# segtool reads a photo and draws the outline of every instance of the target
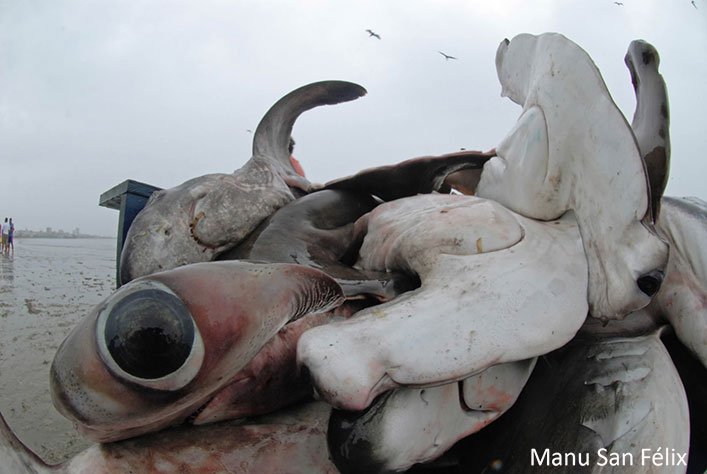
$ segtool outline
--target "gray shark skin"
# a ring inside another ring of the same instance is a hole
[[[635,134],[641,155],[645,163],[649,180],[649,185],[651,197],[651,206],[653,221],[658,216],[660,209],[660,201],[668,181],[670,160],[669,113],[669,104],[666,86],[662,76],[658,71],[660,60],[658,53],[652,45],[642,40],[636,40],[631,42],[625,57],[625,62],[629,70],[637,101],[636,108],[631,126]]]
[[[665,318],[673,327],[677,336],[707,369],[707,203],[697,198],[686,198],[664,197],[656,226],[659,234],[671,245],[664,283],[648,307],[653,316]]]
[[[437,156],[428,156],[409,159],[394,165],[388,165],[367,169],[348,177],[337,179],[326,183],[325,189],[337,189],[350,190],[369,193],[385,201],[389,201],[418,194],[426,194],[435,191],[447,193],[454,187],[460,188],[466,191],[475,190],[483,165],[496,154],[492,151],[488,152],[470,151],[466,150]]]
[[[311,190],[311,184],[296,172],[289,158],[288,146],[294,122],[301,113],[314,107],[353,100],[365,94],[365,89],[353,83],[340,81],[323,81],[299,88],[283,97],[266,113],[255,132],[253,142],[253,155],[243,167],[231,174],[210,174],[195,178],[175,187],[154,193],[143,210],[135,218],[127,235],[121,258],[121,282],[125,283],[138,277],[188,264],[213,260],[217,255],[238,244],[263,220],[296,197]]]
[[[354,268],[353,262],[347,263],[356,254],[361,243],[356,237],[354,225],[358,218],[370,211],[378,205],[378,201],[367,193],[341,190],[321,190],[298,199],[281,208],[268,218],[239,245],[219,256],[218,260],[247,259],[260,261],[303,264],[322,270],[336,280],[342,287],[346,296],[352,298],[368,295],[387,302],[403,292],[416,288],[420,282],[401,273],[367,271]]]
[[[332,460],[343,474],[391,473],[404,471],[414,465],[439,458],[457,441],[482,429],[494,421],[513,405],[532,372],[536,362],[535,358],[524,361],[496,365],[478,374],[458,382],[424,389],[410,388],[400,388],[381,395],[363,412],[348,412],[333,409],[329,421],[327,439]]]
[[[21,443],[0,415],[0,474],[106,474],[131,473],[175,473],[208,474],[217,472],[227,474],[257,473],[284,474],[338,474],[337,470],[328,458],[326,447],[326,425],[330,407],[319,402],[300,406],[274,416],[261,418],[245,425],[232,422],[200,427],[187,426],[115,443],[93,445],[61,465],[49,466]]]
[[[325,312],[339,306],[344,300],[341,288],[335,281],[319,270],[292,264],[259,264],[237,261],[195,263],[141,278],[123,286],[96,307],[67,337],[57,351],[50,371],[51,393],[55,407],[88,438],[100,442],[121,440],[180,424],[192,417],[238,374],[287,323],[314,313]]]
[[[696,197],[662,197],[668,179],[670,162],[669,107],[666,84],[658,70],[660,61],[658,53],[652,45],[642,40],[631,41],[624,60],[630,72],[637,100],[632,126],[647,171],[651,194],[652,219],[658,234],[670,247],[665,279],[662,286],[647,308],[655,318],[664,318],[672,325],[678,339],[707,367],[707,243],[707,203]]]
[[[423,194],[382,204],[364,217],[365,236],[357,265],[361,268],[378,271],[392,270],[418,275],[422,286],[384,304],[365,309],[347,320],[313,328],[303,334],[298,344],[298,362],[307,368],[321,398],[341,410],[362,411],[387,390],[400,387],[424,388],[462,380],[498,364],[524,360],[544,354],[569,342],[581,326],[587,314],[587,266],[574,216],[568,214],[558,221],[545,223],[525,218],[506,209],[494,201],[469,196]]]
[[[515,126],[496,148],[496,156],[485,164],[477,190],[477,196],[491,199],[528,218],[551,221],[572,208],[576,216],[589,268],[588,300],[591,314],[600,319],[618,319],[647,305],[660,284],[667,259],[668,247],[647,224],[650,213],[650,196],[645,167],[633,131],[613,100],[599,71],[587,53],[564,36],[554,33],[536,35],[522,34],[501,43],[496,56],[497,71],[503,94],[523,108]]]
[[[679,454],[686,460],[690,442],[689,415],[686,394],[678,373],[660,337],[667,327],[657,324],[644,309],[619,321],[612,321],[605,327],[590,317],[575,339],[566,346],[540,358],[534,372],[515,405],[494,424],[463,441],[464,465],[471,472],[493,463],[502,464],[503,472],[554,473],[684,473],[687,468],[676,454],[662,466],[642,462],[642,449]],[[552,465],[551,459],[557,455],[548,454],[541,463],[546,449],[551,453],[562,453],[562,463]],[[610,465],[608,459],[618,459],[623,465]],[[574,465],[571,457],[565,461],[564,453],[574,454]]]

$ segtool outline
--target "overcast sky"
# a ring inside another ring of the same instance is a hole
[[[314,109],[301,116],[295,126],[296,154],[311,181],[324,182],[365,168],[423,155],[494,147],[512,127],[521,108],[501,97],[493,60],[500,41],[520,33],[561,32],[584,48],[598,65],[613,96],[630,123],[636,103],[623,59],[630,40],[641,38],[652,43],[661,55],[661,71],[668,85],[671,113],[672,165],[667,195],[707,197],[707,120],[707,0],[681,0],[622,0],[623,7],[610,0],[485,0],[246,1],[230,0],[159,1],[135,0],[107,1],[0,0],[0,216],[12,216],[20,229],[58,228],[114,236],[119,212],[97,206],[100,194],[128,178],[169,188],[193,177],[214,172],[232,172],[250,158],[252,134],[264,112],[282,95],[307,83],[331,78],[354,81],[368,89],[368,95],[352,103]],[[367,36],[366,28],[379,33],[382,40]],[[459,58],[446,62],[438,50]]]

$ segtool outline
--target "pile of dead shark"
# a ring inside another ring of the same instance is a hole
[[[560,34],[522,35],[500,43],[495,61],[503,95],[522,107],[521,115],[497,148],[487,153],[464,151],[369,170],[319,186],[312,185],[293,164],[288,146],[296,117],[313,107],[353,100],[366,93],[359,85],[335,80],[306,85],[281,98],[265,115],[255,133],[252,158],[233,174],[209,174],[154,194],[132,224],[121,258],[121,287],[92,311],[62,344],[53,363],[51,385],[55,406],[90,439],[107,444],[76,457],[64,467],[70,472],[90,463],[108,470],[140,472],[362,473],[401,471],[459,465],[509,472],[576,467],[567,464],[598,466],[632,460],[636,472],[651,472],[644,453],[666,452],[662,472],[685,472],[690,442],[688,392],[660,336],[672,330],[701,368],[707,364],[707,204],[696,199],[663,198],[669,167],[668,102],[655,48],[640,40],[630,44],[626,58],[638,103],[630,125],[613,101],[596,66],[586,52]],[[453,457],[448,451],[462,440],[468,441]],[[127,451],[145,449],[150,455],[129,457]]]

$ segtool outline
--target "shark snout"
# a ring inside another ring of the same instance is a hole
[[[341,410],[358,411],[366,409],[378,395],[397,386],[387,374],[385,364],[378,356],[352,340],[336,340],[330,337],[331,332],[323,331],[321,326],[303,333],[297,347],[297,361],[301,371],[310,379],[318,398]]]

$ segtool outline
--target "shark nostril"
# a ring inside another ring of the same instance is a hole
[[[643,275],[637,279],[637,285],[641,291],[649,297],[655,295],[659,290],[663,280],[663,272],[658,270],[654,270],[644,275]]]

